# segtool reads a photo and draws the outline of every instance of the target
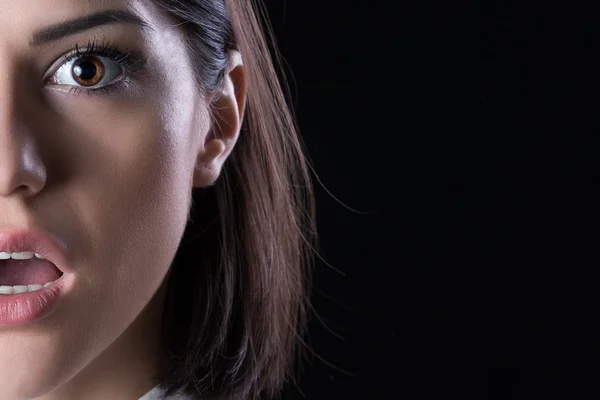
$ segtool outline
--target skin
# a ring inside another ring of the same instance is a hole
[[[0,326],[0,398],[6,400],[137,399],[154,387],[151,377],[161,371],[159,336],[165,281],[186,225],[192,189],[213,185],[237,141],[244,110],[246,91],[243,65],[238,52],[231,52],[222,95],[215,101],[194,87],[194,74],[179,28],[149,1],[73,0],[32,1],[0,1],[0,229],[4,231],[34,227],[51,233],[67,245],[67,258],[74,271],[55,310],[42,320],[22,326]],[[131,85],[122,91],[90,95],[69,93],[40,79],[58,58],[93,39],[109,39],[122,50],[134,49],[148,58],[147,67],[131,76]],[[32,32],[64,21],[108,9],[129,9],[146,19],[151,29],[131,24],[111,24],[81,32],[44,45],[30,46]],[[212,127],[209,111],[218,110],[219,124]]]

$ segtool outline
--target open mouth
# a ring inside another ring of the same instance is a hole
[[[14,253],[0,252],[0,295],[6,295],[37,291],[52,284],[64,274],[58,269],[55,264],[39,256],[32,252],[22,252]]]

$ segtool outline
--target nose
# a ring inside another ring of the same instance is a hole
[[[39,192],[44,186],[46,179],[46,172],[44,167],[39,158],[34,142],[29,138],[19,137],[16,133],[13,135],[7,132],[6,126],[3,124],[0,130],[0,197],[8,196],[17,191],[24,192],[26,195],[31,196]]]
[[[37,124],[29,124],[27,118],[26,104],[29,100],[27,92],[22,88],[30,85],[23,85],[20,92],[14,75],[10,73],[1,73],[0,78],[0,198],[13,195],[18,192],[26,196],[32,196],[42,190],[46,181],[46,170],[40,156],[35,133],[30,127]],[[32,102],[35,96],[29,96]],[[7,63],[0,63],[5,67]]]

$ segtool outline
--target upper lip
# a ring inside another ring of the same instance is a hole
[[[71,270],[67,262],[66,251],[66,246],[53,236],[47,233],[37,229],[26,229],[28,230],[10,231],[0,231],[0,252],[14,252],[31,251],[37,253],[47,260],[54,264],[62,273],[70,272]]]

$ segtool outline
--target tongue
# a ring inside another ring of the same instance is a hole
[[[36,284],[44,284],[58,279],[63,273],[56,268],[55,264],[43,259],[33,258],[28,260],[16,260],[14,259],[0,260],[0,286],[10,286]]]

